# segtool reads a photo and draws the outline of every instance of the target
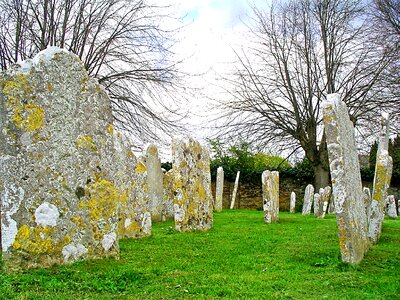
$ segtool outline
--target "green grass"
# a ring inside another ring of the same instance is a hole
[[[281,213],[279,224],[263,224],[263,212],[257,211],[225,211],[214,215],[214,228],[209,232],[179,233],[174,230],[172,222],[154,224],[152,237],[139,240],[120,240],[121,259],[92,260],[49,269],[32,270],[19,274],[0,274],[0,299],[180,299],[184,298],[205,299],[223,298],[234,299],[400,299],[400,220],[385,220],[383,231],[379,244],[371,248],[362,263],[354,267],[341,263],[334,215],[321,220],[296,214]]]

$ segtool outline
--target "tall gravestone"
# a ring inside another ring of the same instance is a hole
[[[175,198],[174,191],[174,180],[173,171],[172,169],[164,173],[163,180],[163,192],[165,220],[173,220],[174,218],[174,196]]]
[[[371,205],[372,199],[370,189],[367,187],[363,187],[363,196],[365,211],[366,213],[367,223],[368,225],[370,221],[371,209]]]
[[[221,212],[222,210],[223,195],[224,183],[224,172],[222,167],[218,167],[217,171],[216,186],[215,206],[215,210],[218,212]]]
[[[107,94],[95,79],[90,78],[78,57],[63,50],[53,47],[39,53],[35,58],[13,66],[8,70],[0,74],[0,120],[2,129],[0,133],[0,179],[2,250],[4,264],[7,270],[41,267],[72,262],[80,259],[110,256],[118,256],[118,209],[120,204],[130,201],[130,190],[122,182],[120,169],[124,169],[124,163],[131,158],[119,159],[115,143],[112,122],[111,103]]]
[[[332,182],[333,192],[335,199],[336,218],[338,226],[338,235],[342,261],[347,262],[352,264],[360,262],[368,248],[367,233],[367,227],[361,180],[361,176],[355,139],[354,134],[354,128],[349,116],[348,110],[345,104],[340,98],[339,94],[330,94],[322,105],[323,109],[323,117],[327,142],[328,152]]]
[[[374,179],[372,195],[372,199],[370,207],[370,213],[368,233],[368,237],[371,243],[376,243],[380,236],[385,213],[385,202],[387,199],[387,191],[389,187],[392,173],[392,159],[389,155],[388,151],[389,139],[389,120],[388,115],[382,115],[381,122],[381,129],[378,146]]]
[[[290,213],[295,213],[296,207],[296,196],[295,192],[292,191],[290,197]]]
[[[314,188],[313,185],[310,184],[306,186],[303,203],[302,213],[303,215],[307,215],[310,214],[313,201],[314,192]]]
[[[314,195],[314,213],[315,217],[320,218],[324,218],[325,216],[327,207],[330,200],[331,194],[331,188],[332,187],[328,186],[324,188],[320,188],[319,193],[319,197],[317,200]]]
[[[321,194],[319,193],[315,193],[314,196],[314,202],[313,200],[314,206],[314,216],[318,218],[321,218],[323,206]],[[320,192],[323,191],[323,189],[320,189]]]
[[[161,162],[158,154],[158,150],[156,146],[152,144],[147,146],[146,153],[147,182],[148,186],[149,207],[152,221],[157,222],[166,220],[167,216],[164,198],[163,189],[163,172],[161,166]]]
[[[213,201],[211,189],[210,159],[207,150],[196,141],[191,138],[173,138],[172,143],[173,173],[174,181],[174,208],[175,228],[179,231],[206,230],[212,228],[213,218]]]
[[[264,221],[267,223],[273,223],[279,221],[279,172],[266,170],[262,174],[262,183],[263,199]]]

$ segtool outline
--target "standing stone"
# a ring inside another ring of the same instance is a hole
[[[397,219],[398,216],[397,215],[396,204],[394,195],[389,195],[388,198],[388,206],[387,213],[388,217],[393,219]]]
[[[320,218],[324,218],[327,210],[328,204],[330,200],[331,196],[331,188],[332,187],[328,186],[324,188],[321,188],[319,192],[320,196],[320,200],[319,209],[316,217]]]
[[[172,169],[167,172],[164,172],[163,181],[163,192],[165,220],[173,220],[174,218],[174,178],[173,171]]]
[[[112,256],[117,257],[119,253],[117,234],[118,226],[118,218],[117,211],[120,203],[128,201],[130,196],[117,171],[125,166],[114,156],[117,150],[114,141],[112,121],[111,102],[105,91],[96,80],[89,77],[83,65],[77,56],[60,49],[53,47],[39,53],[35,58],[13,66],[8,70],[0,74],[0,171],[1,233],[2,259],[7,270],[47,267],[56,264],[70,263],[79,259]]]
[[[372,199],[370,190],[368,187],[364,187],[363,190],[363,197],[365,210],[366,212],[367,223],[368,225],[370,221],[371,209],[371,205]]]
[[[235,181],[234,189],[233,191],[232,198],[230,206],[230,209],[233,209],[234,208],[236,196],[238,188],[239,182],[240,171],[238,171],[237,174]]]
[[[279,172],[266,170],[262,174],[262,181],[263,199],[264,221],[267,223],[273,223],[279,221]]]
[[[378,147],[377,156],[374,179],[372,195],[371,209],[368,232],[368,237],[371,243],[377,243],[381,234],[383,219],[384,221],[385,208],[385,204],[387,197],[387,191],[390,185],[393,164],[392,159],[389,155],[388,151],[389,139],[389,124],[388,115],[382,115],[381,122],[381,129]]]
[[[296,202],[296,196],[295,192],[292,191],[290,197],[290,213],[295,213],[295,212],[296,207],[295,209]]]
[[[319,193],[315,193],[314,196],[314,216],[318,218],[320,218],[322,214],[323,204],[321,201],[321,194]],[[321,187],[320,191],[321,193],[321,189],[323,193],[323,189]]]
[[[222,210],[223,193],[224,185],[224,172],[222,167],[218,167],[217,171],[216,188],[215,206],[215,210],[218,212],[221,212]]]
[[[336,218],[338,226],[338,232],[340,249],[343,262],[354,264],[360,262],[368,248],[367,237],[367,227],[361,180],[361,176],[355,139],[354,134],[354,127],[349,117],[348,110],[344,102],[340,100],[339,94],[330,94],[322,105],[329,160],[332,180],[333,192],[335,199]]]
[[[155,145],[151,144],[147,146],[146,155],[147,181],[148,186],[149,208],[151,215],[152,221],[157,222],[162,221],[167,219],[166,209],[165,204],[163,192],[163,174],[157,148]]]
[[[174,206],[175,228],[179,231],[206,230],[211,229],[213,220],[213,201],[211,189],[210,159],[207,150],[196,141],[191,138],[180,139],[175,137],[172,141],[173,175],[174,177],[174,189],[175,193],[174,202]]]
[[[314,189],[313,185],[309,184],[306,188],[305,191],[303,205],[302,213],[303,215],[307,215],[310,214],[313,200],[314,193]]]

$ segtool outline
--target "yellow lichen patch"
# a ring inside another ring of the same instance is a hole
[[[137,166],[135,170],[138,173],[143,173],[147,171],[147,169],[145,165],[140,161],[139,161]]]
[[[14,109],[13,121],[18,128],[29,131],[30,132],[38,130],[43,126],[44,115],[44,111],[40,106],[33,104],[27,104],[23,106],[15,106]]]
[[[127,152],[128,157],[135,157],[134,153],[132,151],[128,151],[128,154]]]
[[[94,151],[98,150],[97,149],[97,147],[90,136],[83,136],[78,138],[77,138],[75,142],[76,148],[81,149],[86,149]]]
[[[79,228],[84,229],[88,228],[87,227],[85,223],[82,219],[83,218],[77,217],[79,216],[75,216],[71,218],[71,221],[76,224]]]
[[[88,199],[84,200],[80,203],[80,208],[87,208],[89,212],[91,223],[96,222],[102,220],[107,220],[115,214],[117,207],[118,203],[122,203],[126,202],[128,197],[125,192],[121,192],[117,190],[112,182],[105,180],[100,180],[88,186],[86,194],[87,194]]]
[[[112,135],[113,135],[114,131],[113,125],[111,124],[109,124],[107,129],[109,134]]]
[[[25,102],[26,103],[27,98],[31,98],[32,87],[31,86],[26,75],[22,74],[15,75],[11,80],[6,81],[3,88],[3,92],[6,97],[6,108],[14,108],[17,104],[21,105]]]
[[[138,222],[132,221],[132,223],[128,225],[128,226],[123,229],[123,236],[128,237],[134,237],[139,235],[140,234],[141,226],[140,226],[136,223]]]
[[[22,250],[29,253],[36,254],[50,254],[55,252],[56,248],[51,238],[55,231],[55,227],[41,226],[37,226],[32,228],[26,225],[22,225],[19,229],[14,241],[13,246],[15,250]]]
[[[53,88],[51,84],[49,83],[47,83],[47,90],[50,92],[52,92]]]

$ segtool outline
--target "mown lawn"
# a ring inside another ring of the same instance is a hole
[[[184,298],[205,299],[225,298],[232,299],[400,299],[400,220],[385,220],[383,231],[379,244],[371,248],[362,263],[357,266],[351,266],[341,263],[336,232],[336,222],[334,216],[329,216],[325,219],[316,219],[312,216],[305,217],[300,214],[281,213],[279,224],[263,224],[263,212],[239,210],[233,211],[225,210],[221,213],[214,215],[214,227],[210,232],[176,233],[171,222],[154,224],[152,237],[140,240],[120,240],[121,260],[106,259],[81,262],[68,266],[56,267],[45,270],[33,270],[18,274],[0,274],[0,299],[180,299]]]

